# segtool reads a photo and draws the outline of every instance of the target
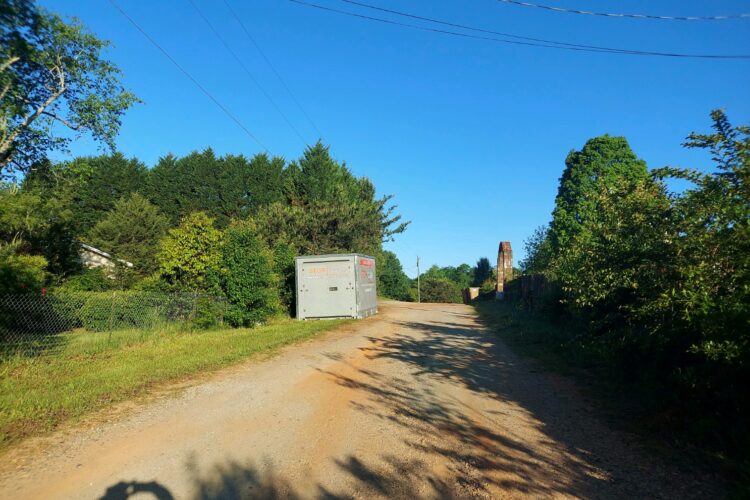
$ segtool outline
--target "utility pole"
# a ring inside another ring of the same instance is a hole
[[[417,279],[418,299],[418,303],[421,303],[420,279],[420,273],[419,264],[420,260],[418,255],[417,257],[416,263],[417,269]]]

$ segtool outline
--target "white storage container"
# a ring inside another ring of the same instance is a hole
[[[375,258],[359,254],[331,254],[315,256],[301,256],[295,258],[296,274],[296,315],[298,319],[349,318],[362,318],[375,314],[377,309],[376,275]]]

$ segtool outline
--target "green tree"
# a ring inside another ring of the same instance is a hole
[[[292,204],[301,205],[314,201],[323,202],[334,202],[355,201],[359,195],[359,187],[356,179],[345,165],[339,164],[330,155],[329,148],[318,141],[314,146],[306,148],[301,158],[291,166],[287,173],[288,183],[288,195]]]
[[[24,180],[22,187],[26,191],[33,191],[46,198],[53,199],[70,211],[70,217],[73,235],[77,237],[86,235],[115,205],[118,200],[142,189],[146,179],[148,171],[144,164],[135,158],[128,159],[120,153],[88,157],[79,157],[67,162],[56,164],[44,163],[36,164]]]
[[[665,311],[658,311],[658,299],[666,290],[663,284],[674,283],[676,269],[674,265],[675,245],[678,236],[669,197],[663,184],[649,178],[636,180],[621,179],[610,183],[599,182],[598,191],[590,196],[598,216],[586,219],[581,229],[570,242],[570,246],[557,260],[558,275],[570,308],[588,319],[592,330],[619,336],[625,343],[636,344],[643,348],[646,343],[664,336],[648,338],[640,336],[646,331],[653,331]]]
[[[553,256],[553,251],[548,226],[544,225],[537,228],[528,239],[524,242],[526,257],[520,263],[521,272],[525,274],[544,274],[548,272]]]
[[[132,93],[124,89],[120,81],[121,74],[117,66],[102,56],[109,44],[86,31],[85,27],[76,21],[67,23],[58,16],[38,7],[31,0],[6,0],[0,10],[0,175],[9,175],[15,171],[25,172],[30,165],[42,159],[49,150],[65,149],[72,139],[70,134],[58,133],[58,125],[67,128],[76,136],[84,133],[114,149],[114,139],[118,132],[122,114],[138,100]]]
[[[38,189],[19,188],[13,184],[0,185],[0,240],[10,244],[14,244],[18,255],[33,255],[45,257],[46,263],[46,270],[55,275],[64,275],[78,270],[78,244],[72,236],[72,213],[67,206],[58,199],[47,197]]]
[[[422,276],[425,278],[433,278],[439,280],[446,280],[450,281],[460,288],[465,288],[471,285],[474,277],[473,269],[467,264],[462,264],[456,267],[451,266],[441,267],[434,265],[429,268]]]
[[[270,158],[264,154],[257,155],[249,161],[243,156],[228,155],[218,158],[210,148],[200,152],[194,152],[180,159],[170,154],[161,158],[149,173],[145,189],[147,197],[158,206],[175,224],[182,216],[199,209],[215,219],[218,227],[226,227],[232,219],[242,219],[255,212],[259,207],[285,200],[284,189],[284,160],[277,157]]]
[[[135,271],[144,276],[152,273],[160,267],[155,258],[159,247],[160,240],[166,235],[169,224],[167,218],[160,213],[158,208],[141,195],[134,192],[129,198],[121,198],[107,215],[97,223],[89,233],[88,243],[112,254],[116,257],[133,263]]]
[[[395,253],[388,251],[383,251],[377,261],[377,283],[379,295],[397,300],[409,300],[410,296],[409,294],[410,280],[404,272],[401,264]]]
[[[551,244],[555,253],[563,251],[582,229],[587,219],[596,217],[596,206],[592,198],[602,183],[606,186],[616,183],[621,179],[634,180],[648,178],[648,172],[645,162],[637,158],[624,137],[614,137],[605,135],[588,140],[581,151],[571,151],[566,159],[566,167],[561,177],[550,229]]]
[[[376,199],[375,187],[369,179],[355,177],[345,164],[340,164],[330,156],[329,148],[319,142],[315,145],[307,148],[301,158],[285,169],[284,184],[288,202],[293,207],[301,207],[321,214],[326,220],[324,231],[330,233],[345,227],[347,235],[338,239],[347,251],[359,251],[373,255],[379,252],[382,242],[391,241],[396,235],[405,231],[409,223],[401,221],[401,215],[395,213],[397,206],[389,204],[393,197],[389,195]],[[346,240],[356,241],[357,250]],[[315,246],[321,245],[311,242]]]
[[[208,280],[214,289],[226,297],[230,304],[224,318],[231,326],[251,326],[279,312],[278,279],[273,270],[273,255],[257,235],[257,231],[252,223],[244,221],[231,224],[225,232],[221,247],[221,255],[218,266],[209,271]]]
[[[695,186],[676,198],[674,203],[679,225],[675,267],[680,271],[680,281],[674,281],[662,307],[677,312],[676,323],[693,332],[690,349],[722,364],[722,370],[728,371],[728,365],[750,367],[750,251],[750,126],[733,127],[722,109],[711,112],[714,134],[689,134],[685,147],[707,149],[718,168],[717,172],[705,173],[690,169],[668,168],[657,170],[656,175],[676,177],[693,182]]]
[[[168,235],[161,241],[157,259],[159,263],[160,274],[165,281],[176,288],[184,290],[198,290],[204,287],[207,273],[217,265],[221,258],[221,248],[222,232],[214,227],[214,220],[203,212],[194,212],[183,219],[178,227],[169,231]]]
[[[471,285],[475,287],[479,287],[492,277],[492,267],[488,258],[483,257],[478,260],[476,265],[472,271],[473,276]]]
[[[260,232],[270,246],[274,246],[278,240],[291,244],[298,255],[350,252],[357,252],[371,255],[378,253],[381,243],[381,234],[377,222],[371,217],[372,205],[354,203],[350,205],[313,202],[305,206],[286,205],[281,203],[276,203],[260,209],[254,217]]]

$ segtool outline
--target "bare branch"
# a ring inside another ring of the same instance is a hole
[[[65,125],[72,130],[77,131],[80,129],[80,126],[71,123],[65,119],[56,115],[56,114],[45,111],[43,111],[42,114],[51,117],[56,120],[59,121]]]

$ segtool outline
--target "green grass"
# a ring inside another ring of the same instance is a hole
[[[291,320],[278,320],[268,325],[249,329],[233,329],[202,331],[189,330],[176,324],[153,330],[124,330],[108,333],[77,331],[62,334],[53,353],[36,357],[17,356],[0,361],[0,449],[26,437],[43,434],[66,422],[111,404],[141,395],[155,385],[226,366],[259,353],[270,353],[282,346],[306,339],[342,324],[345,320],[302,322]]]

